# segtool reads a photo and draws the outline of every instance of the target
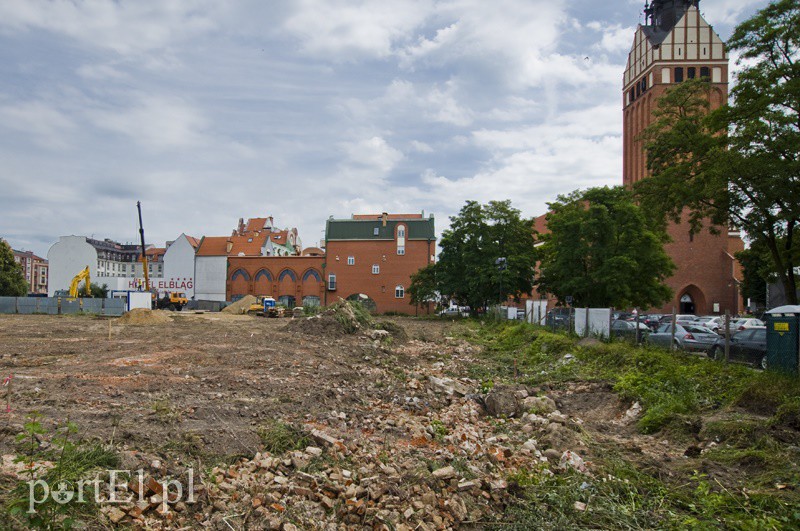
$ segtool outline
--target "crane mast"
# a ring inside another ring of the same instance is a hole
[[[146,254],[145,241],[143,226],[142,222],[141,203],[137,200],[137,206],[139,221],[139,230],[141,242],[141,247],[143,268],[145,284],[145,291],[150,292],[150,288],[148,268],[148,263]]]

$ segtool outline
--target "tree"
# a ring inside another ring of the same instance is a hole
[[[674,271],[674,265],[662,246],[669,240],[663,227],[649,224],[641,208],[635,203],[631,192],[620,187],[576,191],[549,204],[550,212],[547,216],[547,233],[539,236],[541,256],[540,273],[537,283],[539,291],[554,294],[561,302],[571,295],[576,306],[628,308],[633,306],[647,308],[665,303],[672,295],[670,288],[663,283]]]
[[[504,301],[511,297],[515,298],[532,291],[536,260],[531,219],[522,218],[519,211],[511,207],[510,201],[493,201],[484,206],[475,201],[468,201],[456,216],[450,218],[450,228],[444,231],[440,243],[441,251],[438,263],[427,271],[420,272],[410,288],[421,295],[435,291],[463,305],[468,305],[474,310],[492,303]],[[505,259],[504,267],[498,267],[497,261],[500,257]]]
[[[101,287],[99,284],[91,283],[90,286],[90,293],[92,298],[107,298],[109,289],[107,284],[104,283]]]
[[[438,288],[436,282],[436,264],[431,264],[411,275],[411,283],[408,290],[411,303],[415,305],[422,305],[432,301],[438,301]]]
[[[735,257],[742,264],[742,279],[740,285],[740,291],[744,299],[748,299],[753,303],[762,308],[766,306],[767,300],[767,284],[775,281],[775,276],[772,270],[772,262],[769,251],[762,242],[756,242],[747,249],[736,253]]]
[[[26,296],[28,291],[28,285],[24,277],[24,273],[20,264],[15,262],[13,252],[9,245],[4,241],[0,239],[0,296],[6,296],[19,297]]]
[[[730,49],[739,53],[741,65],[730,103],[710,113],[708,96],[713,87],[702,81],[684,82],[666,93],[659,103],[655,121],[643,133],[651,177],[637,183],[636,192],[643,206],[658,216],[678,221],[687,208],[692,230],[696,232],[706,223],[716,232],[732,223],[742,229],[751,240],[763,244],[769,252],[773,270],[783,284],[790,304],[797,304],[797,286],[794,270],[800,262],[800,248],[796,241],[800,224],[800,54],[800,5],[794,0],[780,0],[771,4],[737,27],[728,44]]]

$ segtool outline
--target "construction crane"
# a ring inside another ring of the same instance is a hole
[[[142,220],[141,205],[139,201],[137,201],[137,206],[139,221],[139,228],[141,243],[141,247],[143,268],[145,284],[145,291],[150,292],[150,288],[148,268],[148,264],[146,252],[144,232],[143,227]]]
[[[91,296],[91,286],[89,265],[87,266],[72,279],[69,290],[69,297],[73,299],[77,298],[79,294],[79,286],[81,282],[85,280],[85,296]]]

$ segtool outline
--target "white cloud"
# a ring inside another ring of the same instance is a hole
[[[39,145],[48,149],[63,149],[70,145],[71,134],[76,129],[76,125],[65,113],[42,101],[25,101],[0,106],[0,126],[28,134]]]
[[[160,150],[198,146],[203,143],[204,133],[207,123],[201,112],[178,98],[142,96],[134,106],[122,109],[105,109],[92,111],[89,116],[97,127],[107,129],[127,136],[147,148]]]
[[[347,157],[345,164],[352,169],[363,169],[377,176],[382,177],[392,170],[403,157],[402,152],[390,146],[383,138],[375,136],[371,138],[356,142],[348,143],[343,146]]]
[[[0,3],[0,28],[7,32],[41,29],[65,35],[88,46],[113,50],[119,54],[142,53],[167,47],[171,42],[204,32],[213,27],[217,2],[209,0],[165,0],[157,2],[118,2],[111,0],[97,0],[90,2],[73,2],[65,0],[8,0]]]
[[[349,61],[359,57],[372,57],[383,58],[392,54],[397,43],[406,39],[423,21],[430,8],[431,3],[423,0],[396,0],[391,2],[300,0],[295,6],[295,12],[284,22],[284,29],[290,34],[300,39],[302,48],[307,54],[339,61]]]

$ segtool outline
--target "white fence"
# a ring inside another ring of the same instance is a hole
[[[610,337],[612,314],[611,308],[576,308],[573,310],[574,320],[574,331],[576,335],[585,337],[589,336],[606,338]]]

